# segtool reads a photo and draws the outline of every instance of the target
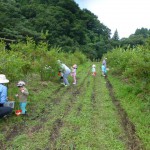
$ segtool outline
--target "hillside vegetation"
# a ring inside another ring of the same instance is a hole
[[[55,46],[60,47],[63,51],[72,53],[76,51],[80,51],[92,60],[93,58],[100,59],[103,55],[103,54],[112,49],[120,46],[126,49],[130,44],[130,47],[134,47],[137,45],[144,45],[146,41],[150,36],[150,30],[145,28],[136,29],[134,33],[127,38],[120,39],[118,31],[116,29],[115,33],[111,33],[111,30],[99,20],[97,16],[90,11],[86,9],[81,10],[78,5],[72,0],[0,0],[0,39],[5,40],[6,44],[6,49],[10,49],[9,43],[17,43],[21,41],[26,42],[27,37],[33,38],[36,44],[42,42],[46,42],[48,45],[48,49]],[[111,37],[111,34],[115,34]]]
[[[103,24],[98,20],[97,16],[93,14],[93,13],[86,9],[81,10],[77,4],[72,0],[14,0],[8,1],[10,0],[2,0],[0,3],[0,38],[8,39],[6,43],[10,43],[12,41],[17,41],[19,40],[26,41],[26,36],[31,37],[38,43],[41,41],[48,43],[48,47],[58,46],[61,47],[63,51],[68,52],[73,52],[80,49],[80,51],[84,52],[90,58],[98,58],[102,57],[102,54],[106,52],[110,47],[109,41],[110,35],[110,29]]]
[[[5,50],[5,43],[1,41],[1,57],[0,61],[1,65],[0,72],[5,74],[10,81],[8,85],[8,98],[15,101],[15,107],[14,111],[19,108],[19,103],[15,96],[17,89],[16,84],[18,80],[24,80],[26,83],[30,93],[27,106],[28,112],[28,116],[16,116],[14,112],[10,117],[1,120],[0,131],[0,141],[2,149],[19,149],[23,150],[27,148],[32,149],[67,149],[111,149],[125,149],[146,150],[150,148],[149,141],[149,116],[150,118],[149,111],[150,102],[149,95],[149,65],[149,51],[148,44],[144,47],[129,48],[125,50],[122,48],[118,48],[106,54],[107,60],[107,64],[110,70],[108,73],[108,78],[105,80],[101,75],[100,69],[101,67],[101,62],[94,62],[97,67],[97,74],[94,78],[91,74],[91,67],[93,63],[89,60],[81,52],[69,53],[62,52],[60,47],[53,47],[50,51],[47,48],[47,44],[43,42],[35,46],[35,42],[31,38],[28,38],[26,45],[23,41],[16,44],[10,44],[11,50]],[[60,84],[58,74],[59,69],[57,63],[58,58],[70,66],[75,63],[78,65],[77,76],[77,86],[72,85],[73,79],[69,76],[70,87],[65,87]]]
[[[122,81],[127,83],[129,84],[128,88],[129,92],[134,92],[135,95],[142,96],[142,98],[149,101],[150,104],[149,96],[150,97],[150,54],[150,48],[147,42],[147,46],[138,46],[134,48],[127,47],[129,48],[126,49],[121,48],[117,48],[112,51],[107,53],[106,56],[107,58],[108,56],[108,61],[111,72],[114,76],[118,78],[119,77]]]
[[[142,115],[148,114],[148,112],[143,112],[139,113],[140,108],[145,106],[141,105],[135,108],[135,103],[128,103],[127,99],[118,97],[118,93],[112,93],[112,91],[116,92],[116,86],[122,86],[118,81],[118,83],[113,79],[112,86],[110,82],[111,78],[106,80],[101,75],[100,68],[100,63],[95,63],[97,67],[97,74],[94,78],[91,74],[91,67],[92,63],[87,63],[78,67],[77,76],[78,85],[72,85],[73,80],[69,76],[70,87],[64,87],[58,82],[53,82],[49,81],[45,82],[40,80],[40,76],[36,75],[28,78],[27,86],[30,92],[30,95],[28,101],[28,115],[24,116],[16,116],[13,114],[8,118],[1,120],[0,129],[1,133],[0,138],[1,149],[19,149],[23,150],[30,149],[36,150],[37,149],[78,149],[76,150],[85,149],[102,149],[107,150],[122,149],[134,149],[138,150],[140,149],[144,150],[149,148],[148,138],[149,140],[148,129],[148,120],[148,116],[142,119],[144,123],[138,122]],[[17,87],[12,83],[9,87],[12,96],[17,91]],[[15,110],[18,108],[18,102],[16,98]],[[129,109],[125,108],[130,106],[134,107]],[[138,119],[134,115],[138,113]],[[123,103],[125,99],[127,103]],[[133,102],[135,97],[132,97]]]
[[[144,28],[136,30],[135,34],[131,35],[129,38],[120,40],[117,31],[111,39],[110,36],[110,29],[101,23],[93,13],[85,9],[81,10],[77,4],[72,0],[0,0],[0,7],[0,74],[5,74],[9,80],[8,87],[8,101],[15,101],[15,107],[11,115],[0,120],[0,145],[2,150],[25,150],[29,149],[34,150],[54,150],[58,149],[67,150],[127,150],[150,150],[150,131],[150,58],[150,30]],[[69,67],[76,63],[78,67],[77,72],[77,85],[72,85],[73,79],[69,76],[70,86],[66,87],[60,84],[58,73],[59,69],[58,62],[59,59]],[[19,80],[24,80],[29,91],[29,95],[27,108],[28,112],[26,116],[15,116],[15,110],[19,109],[19,102],[15,95],[18,91],[16,84]],[[101,74],[102,58],[107,57],[108,76],[105,79]],[[92,64],[96,65],[97,76],[92,76],[91,71]]]

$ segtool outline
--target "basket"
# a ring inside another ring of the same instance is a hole
[[[16,110],[15,113],[18,117],[22,112],[22,110]]]
[[[5,107],[9,107],[14,108],[14,106],[15,102],[13,101],[8,101],[4,103],[4,104]]]

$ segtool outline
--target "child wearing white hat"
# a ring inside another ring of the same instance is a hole
[[[95,76],[96,74],[96,65],[94,63],[92,66],[92,75]]]
[[[17,84],[18,89],[19,87],[19,93],[16,95],[19,99],[20,103],[20,107],[22,111],[21,115],[22,114],[26,114],[26,110],[27,112],[26,108],[27,102],[27,98],[29,94],[29,93],[26,87],[25,86],[25,82],[23,81],[19,81]]]

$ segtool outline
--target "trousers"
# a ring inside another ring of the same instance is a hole
[[[20,102],[20,107],[22,111],[22,114],[25,114],[27,110],[26,109],[27,102]]]

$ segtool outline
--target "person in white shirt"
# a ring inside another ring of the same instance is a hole
[[[63,82],[65,83],[62,83],[66,86],[70,85],[69,84],[68,79],[68,77],[71,72],[70,68],[63,63],[59,60],[58,61],[59,66],[60,64],[61,71],[63,74]]]

